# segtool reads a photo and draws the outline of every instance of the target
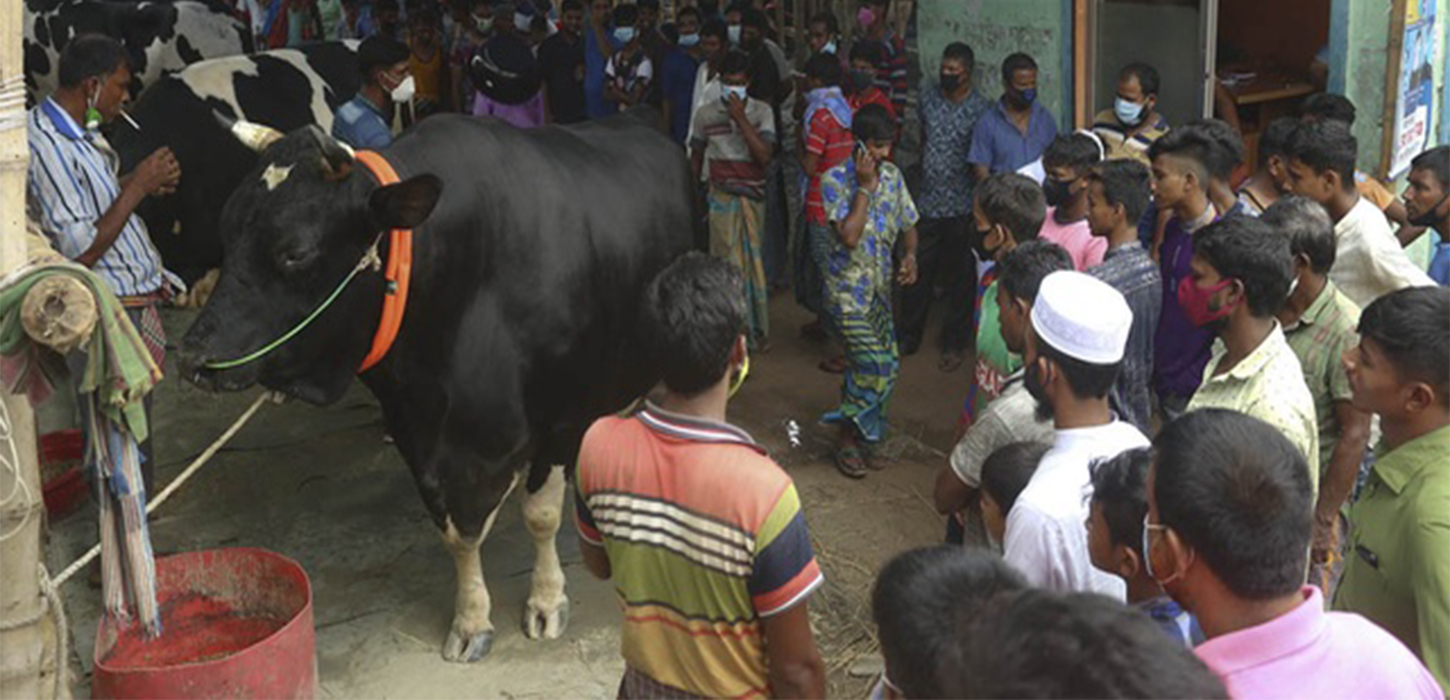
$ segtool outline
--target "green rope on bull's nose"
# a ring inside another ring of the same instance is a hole
[[[236,368],[261,359],[286,343],[306,328],[317,318],[330,307],[359,273],[368,267],[377,263],[377,243],[375,243],[359,262],[322,303],[290,330],[270,343],[247,355],[236,359],[221,361],[209,361],[203,365],[206,369],[223,370]]]

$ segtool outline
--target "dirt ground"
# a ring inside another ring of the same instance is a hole
[[[156,514],[152,528],[154,547],[162,552],[241,546],[268,548],[299,561],[313,581],[320,697],[500,697],[613,697],[623,666],[618,654],[618,611],[609,584],[593,580],[581,565],[572,526],[559,535],[572,606],[569,630],[557,641],[531,642],[518,631],[532,564],[532,546],[516,506],[507,506],[482,550],[498,636],[491,655],[475,666],[449,664],[439,654],[453,610],[454,571],[400,458],[382,439],[380,412],[359,384],[344,401],[325,409],[294,403],[265,407],[233,442]],[[933,331],[920,355],[906,359],[891,410],[893,436],[882,450],[890,459],[886,468],[859,482],[841,477],[828,460],[831,432],[816,421],[838,396],[839,378],[814,368],[827,350],[802,340],[795,329],[807,319],[785,293],[772,302],[773,349],[752,362],[753,375],[731,406],[731,418],[764,443],[797,483],[827,583],[811,602],[818,643],[827,661],[832,697],[863,697],[870,680],[848,673],[868,667],[875,647],[867,600],[878,567],[896,551],[940,540],[941,522],[930,507],[932,479],[944,460],[970,376],[965,368],[946,375],[937,370]],[[167,483],[238,416],[256,394],[212,396],[170,378],[155,394],[158,482]],[[100,597],[81,574],[64,591],[80,672],[76,695],[87,696]],[[53,525],[46,553],[52,571],[57,571],[96,542],[95,510],[90,506]],[[185,311],[167,312],[167,329],[178,339],[193,317]],[[790,440],[792,422],[799,427],[799,446]]]

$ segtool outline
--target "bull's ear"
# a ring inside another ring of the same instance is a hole
[[[424,222],[432,212],[441,194],[442,188],[441,180],[433,175],[425,174],[410,178],[396,184],[380,187],[371,194],[369,202],[370,213],[382,228],[413,228]]]

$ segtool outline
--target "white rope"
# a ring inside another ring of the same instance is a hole
[[[0,512],[6,512],[12,509],[19,509],[23,513],[19,525],[7,532],[0,532],[0,542],[5,542],[22,532],[28,524],[37,505],[31,488],[22,477],[19,467],[20,461],[13,434],[13,427],[6,403],[0,400],[0,440],[5,443],[5,449],[0,449],[0,471],[13,481],[11,491],[0,500]]]
[[[271,392],[263,392],[237,420],[187,467],[181,474],[174,479],[153,499],[148,502],[146,512],[149,515],[165,501],[203,466],[247,423],[269,397]],[[98,543],[73,563],[64,569],[54,580],[54,585],[57,589],[100,554],[101,548]]]

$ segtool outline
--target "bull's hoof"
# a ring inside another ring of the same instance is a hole
[[[551,599],[531,597],[528,601],[523,619],[523,631],[527,638],[535,640],[559,638],[567,628],[569,613],[569,599],[562,593]]]
[[[443,648],[442,655],[445,660],[457,663],[474,663],[482,660],[491,650],[494,638],[494,633],[492,629],[483,631],[471,636],[466,636],[455,629],[451,631]]]

